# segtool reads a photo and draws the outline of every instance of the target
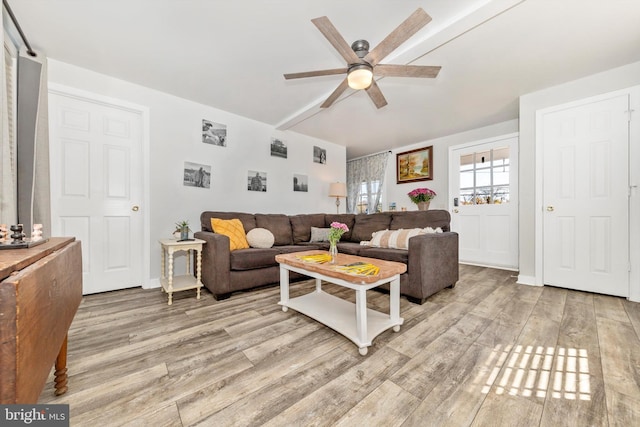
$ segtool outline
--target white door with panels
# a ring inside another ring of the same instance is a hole
[[[543,284],[619,296],[629,296],[629,94],[606,96],[545,110],[538,117],[543,149]]]
[[[50,122],[50,145],[52,220],[53,235],[74,236],[82,242],[83,270],[83,293],[88,294],[138,286],[142,286],[143,216],[139,210],[142,199],[142,117],[141,112],[87,98],[79,97],[55,91],[49,91]]]
[[[451,229],[459,234],[459,260],[463,263],[509,269],[517,269],[518,265],[517,156],[518,135],[513,134],[449,148],[449,166],[450,210],[452,218]]]

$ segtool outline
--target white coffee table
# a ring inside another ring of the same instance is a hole
[[[404,320],[400,316],[400,275],[406,271],[406,265],[401,263],[338,253],[336,264],[320,264],[302,261],[299,256],[329,253],[325,251],[314,250],[309,251],[277,255],[276,260],[280,265],[280,304],[285,312],[291,308],[337,331],[355,343],[358,347],[361,355],[366,355],[374,337],[391,328],[397,333]],[[390,283],[390,309],[388,314],[367,308],[366,291],[386,283]],[[316,291],[294,298],[289,299],[289,274],[290,270],[316,279]],[[372,263],[381,269],[377,276],[363,276],[350,274],[336,270],[336,266],[351,264],[357,262]],[[322,291],[321,285],[323,280],[341,286],[356,290],[356,304]]]

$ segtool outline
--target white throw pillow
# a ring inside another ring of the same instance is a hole
[[[428,227],[423,229],[419,228],[409,229],[385,230],[374,232],[370,241],[362,241],[360,245],[367,246],[385,248],[403,249],[408,250],[409,240],[412,237],[419,235],[431,233],[442,233],[442,229],[439,227],[435,229]]]
[[[247,233],[246,237],[249,244],[252,248],[270,248],[273,246],[275,239],[274,235],[268,230],[264,228],[254,228]]]
[[[329,237],[330,228],[325,228],[311,227],[311,235],[310,242],[327,242],[329,241]]]

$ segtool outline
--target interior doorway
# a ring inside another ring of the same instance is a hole
[[[617,92],[562,105],[539,111],[537,115],[538,143],[542,150],[542,238],[543,284],[625,297],[629,297],[630,251],[630,131],[630,92]]]
[[[141,110],[137,110],[114,101],[107,102],[89,94],[82,96],[62,90],[49,89],[52,230],[55,235],[75,237],[82,242],[83,262],[83,294],[89,294],[143,285],[145,218],[143,211],[143,114]]]
[[[462,263],[514,270],[518,269],[518,196],[517,191],[518,163],[517,159],[518,137],[517,133],[452,147],[449,151],[449,190],[449,205],[452,218],[451,229],[459,233],[459,258]]]

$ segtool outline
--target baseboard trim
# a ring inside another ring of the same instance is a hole
[[[149,289],[160,288],[160,279],[158,278],[151,278],[153,279],[149,279],[149,280],[146,284],[141,287],[144,289]]]
[[[503,270],[512,271],[518,271],[518,267],[511,267],[495,265],[491,265],[478,263],[475,263],[463,261],[459,261],[459,264],[475,266],[480,267],[490,268]]]
[[[541,284],[536,283],[536,279],[535,276],[518,275],[517,282],[515,283],[519,284],[531,286],[544,286]]]

